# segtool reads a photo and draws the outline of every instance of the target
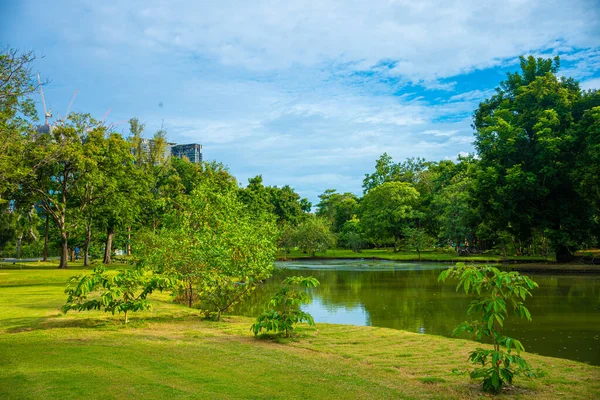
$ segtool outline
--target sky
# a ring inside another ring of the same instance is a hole
[[[90,113],[97,119],[105,118],[117,131],[128,134],[127,119],[137,117],[146,124],[145,136],[149,137],[162,126],[173,143],[202,143],[204,158],[224,163],[241,184],[260,173],[266,185],[291,185],[298,193],[316,203],[320,194],[329,188],[360,194],[363,177],[374,170],[375,160],[386,151],[397,162],[413,156],[431,160],[454,159],[460,154],[474,153],[471,117],[479,102],[491,96],[508,72],[518,70],[519,55],[561,56],[561,75],[577,78],[585,89],[600,88],[600,0],[406,1],[345,0],[341,1],[156,1],[152,0],[58,1],[0,0],[0,44],[37,54],[34,70],[50,81],[44,88],[46,102],[55,115],[65,114],[74,92],[78,90],[71,111]]]

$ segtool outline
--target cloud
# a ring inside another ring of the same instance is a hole
[[[580,84],[581,88],[585,90],[589,90],[593,89],[600,90],[600,77],[596,78],[595,78],[583,81]]]
[[[583,88],[599,87],[600,55],[600,11],[595,0],[505,1],[501,3],[461,0],[424,2],[400,0],[374,2],[370,0],[299,1],[210,2],[138,0],[85,1],[80,8],[67,1],[46,2],[25,1],[8,16],[0,34],[0,41],[46,54],[37,66],[52,81],[45,94],[57,109],[65,109],[76,87],[80,90],[72,109],[100,116],[111,107],[110,121],[137,116],[148,124],[148,135],[164,124],[172,141],[203,143],[206,158],[225,162],[241,182],[260,173],[267,184],[291,185],[315,202],[317,194],[330,187],[359,193],[364,174],[373,170],[375,159],[385,151],[398,161],[416,155],[435,161],[472,151],[471,114],[482,100],[491,96],[506,71],[518,69],[518,55],[533,53],[542,56],[562,55],[565,75],[582,79]]]

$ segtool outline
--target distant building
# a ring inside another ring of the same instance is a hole
[[[195,144],[190,144],[174,145],[170,148],[171,150],[171,156],[179,158],[187,158],[190,162],[195,163],[201,163],[203,159],[202,156],[202,145],[194,143]]]
[[[181,145],[171,142],[167,142],[163,154],[164,159],[168,159],[169,157],[186,158],[193,163],[201,163],[203,159],[202,154],[202,145],[198,144],[187,144]],[[154,145],[154,141],[151,139],[142,138],[140,144],[140,149],[145,159],[149,159],[152,149]],[[135,152],[133,148],[131,152]]]

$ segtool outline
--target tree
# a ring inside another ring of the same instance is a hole
[[[309,216],[297,228],[294,234],[294,243],[303,251],[307,253],[314,258],[316,252],[324,252],[335,245],[335,237],[330,230],[329,225],[325,219],[313,216]]]
[[[337,193],[335,189],[329,189],[319,196],[321,200],[317,207],[317,215],[321,217],[327,218],[330,222],[333,232],[340,232],[345,223],[353,217],[358,211],[358,197],[352,193],[347,192],[342,194]]]
[[[273,221],[265,214],[253,215],[238,199],[236,189],[226,190],[209,182],[204,182],[197,187],[188,198],[182,199],[178,209],[170,212],[161,228],[154,233],[147,233],[146,240],[139,245],[135,252],[140,259],[141,263],[159,272],[175,276],[181,281],[187,304],[192,307],[196,301],[209,314],[214,314],[217,320],[231,306],[253,291],[257,284],[271,275],[276,252],[277,230]]]
[[[355,252],[360,252],[364,245],[363,231],[362,226],[359,219],[355,215],[351,219],[345,222],[339,234],[338,242],[343,246],[347,246]]]
[[[511,384],[514,376],[521,374],[528,376],[535,376],[529,365],[520,355],[524,348],[519,340],[501,335],[501,331],[507,316],[509,307],[513,309],[516,316],[531,321],[530,311],[523,305],[527,297],[532,295],[529,291],[539,286],[527,276],[522,276],[517,272],[502,272],[495,267],[485,266],[467,266],[459,262],[455,267],[450,268],[440,273],[437,281],[444,281],[450,278],[458,280],[457,291],[463,288],[466,294],[470,294],[475,296],[466,314],[478,316],[476,320],[462,323],[454,330],[453,335],[458,335],[464,332],[472,333],[480,342],[485,336],[493,342],[493,350],[478,348],[470,354],[469,359],[472,363],[482,366],[472,371],[470,375],[472,379],[483,378],[482,385],[484,391],[497,394],[506,383]],[[513,354],[513,349],[517,354]]]
[[[426,233],[425,229],[419,228],[404,228],[404,235],[406,238],[406,246],[410,249],[415,249],[418,254],[419,260],[421,260],[421,251],[434,245],[434,239]]]
[[[560,64],[558,57],[552,60],[531,57],[521,59],[521,71],[509,74],[506,80],[501,83],[495,95],[481,103],[474,116],[475,144],[480,160],[477,176],[476,191],[481,214],[486,216],[491,228],[497,231],[507,231],[521,242],[529,239],[535,231],[542,231],[550,239],[559,263],[570,260],[574,251],[590,234],[592,215],[594,208],[590,206],[589,200],[578,193],[578,185],[572,174],[579,159],[586,151],[585,135],[577,134],[584,128],[580,122],[585,108],[594,103],[583,96],[576,80],[556,77]]]
[[[114,314],[124,312],[125,323],[129,322],[127,313],[151,309],[151,302],[146,298],[156,290],[162,291],[172,288],[176,282],[168,276],[153,273],[144,269],[122,270],[115,275],[109,275],[105,267],[96,267],[91,275],[84,275],[74,276],[69,279],[65,292],[68,296],[66,304],[61,308],[65,314],[70,310],[84,311],[95,310],[101,310]],[[94,296],[90,300],[89,296]]]
[[[269,331],[280,332],[285,332],[285,337],[290,337],[294,331],[294,327],[297,323],[306,322],[310,325],[314,325],[314,320],[312,316],[300,309],[301,305],[309,303],[311,299],[304,289],[319,286],[319,281],[312,277],[295,276],[286,278],[282,282],[282,286],[276,294],[271,299],[269,303],[270,308],[257,317],[256,322],[250,327],[255,336],[264,330],[268,333]],[[304,290],[297,290],[298,286]]]
[[[436,214],[440,229],[439,233],[440,237],[452,243],[458,255],[461,244],[473,244],[475,226],[474,228],[475,209],[471,199],[471,189],[472,181],[466,173],[462,173],[454,176],[451,180],[448,185],[443,188],[435,195],[432,203],[432,207]]]
[[[59,268],[67,268],[68,246],[69,238],[79,221],[75,216],[90,205],[90,198],[76,195],[97,166],[97,159],[88,156],[84,150],[91,133],[99,131],[104,132],[104,128],[88,115],[73,114],[63,124],[55,126],[47,133],[29,137],[25,145],[23,161],[28,169],[28,174],[20,179],[22,195],[31,199],[38,204],[47,215],[51,216],[60,233],[61,241],[61,256]],[[75,200],[80,200],[77,205]]]
[[[409,222],[419,215],[415,211],[419,194],[415,188],[408,183],[402,182],[387,182],[370,190],[364,197],[360,206],[360,221],[365,233],[370,237],[376,240],[385,240],[391,237],[394,237],[394,251],[397,251],[398,241],[402,236],[404,228],[408,226]]]
[[[24,162],[24,146],[26,138],[30,135],[33,130],[31,122],[36,120],[35,104],[31,96],[36,92],[37,86],[33,78],[32,65],[36,58],[32,52],[21,53],[17,50],[6,47],[1,50],[0,55],[0,204],[7,201],[6,196],[18,190],[21,178],[27,174],[28,170]]]

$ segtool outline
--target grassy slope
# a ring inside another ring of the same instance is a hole
[[[156,296],[155,311],[135,314],[130,325],[124,326],[119,318],[99,312],[61,314],[58,310],[64,301],[63,284],[67,277],[80,271],[34,270],[0,270],[0,399],[80,398],[283,398],[484,398],[478,387],[463,376],[454,376],[449,373],[452,368],[467,368],[466,354],[477,345],[473,342],[378,328],[320,324],[315,328],[303,328],[294,341],[258,340],[252,337],[249,327],[252,320],[240,317],[229,317],[222,323],[203,321],[186,308],[170,303],[167,295]],[[532,365],[547,371],[547,376],[536,381],[520,380],[502,398],[600,398],[600,369],[577,362],[526,354]]]

